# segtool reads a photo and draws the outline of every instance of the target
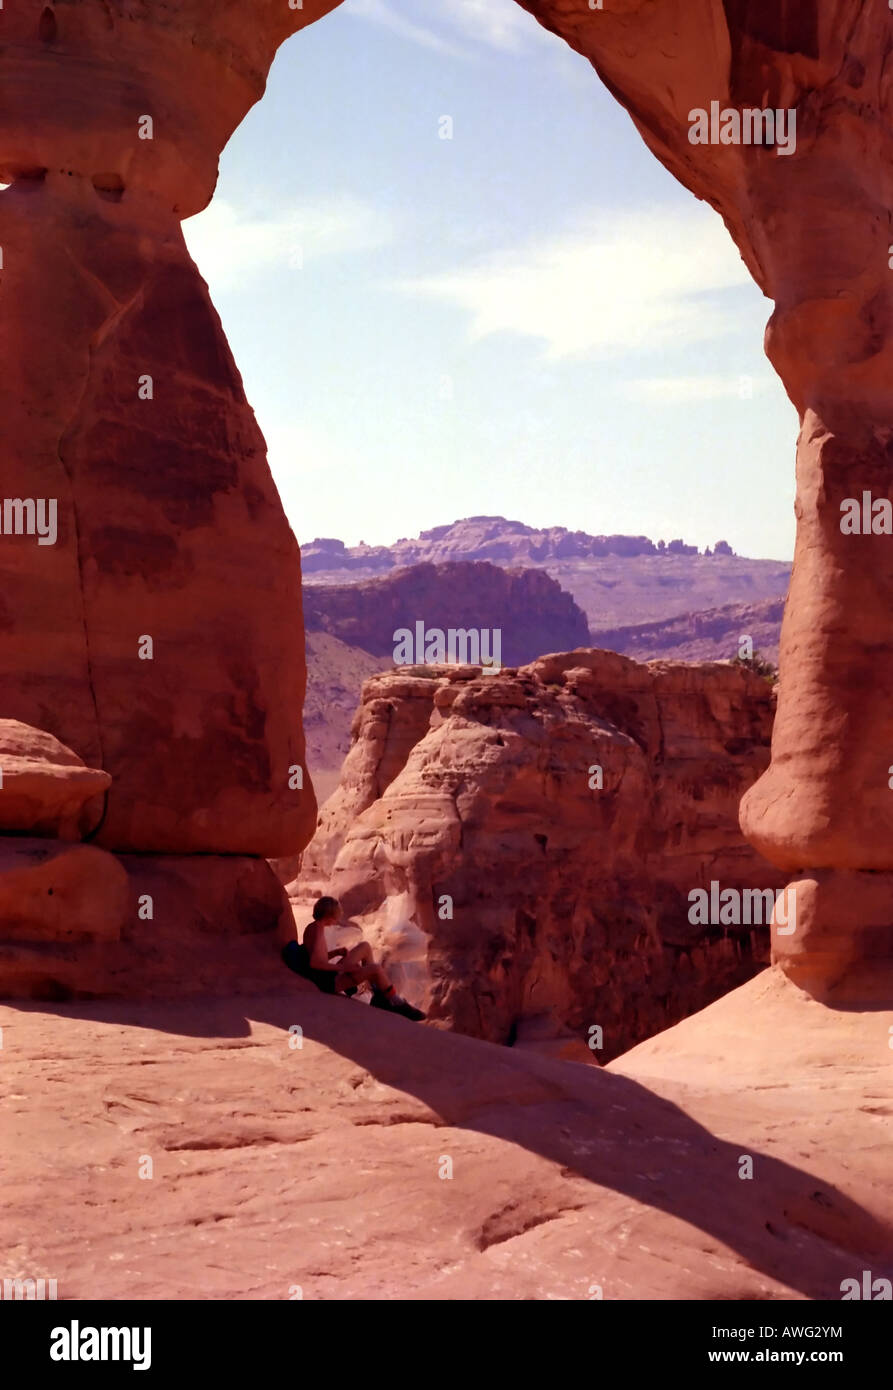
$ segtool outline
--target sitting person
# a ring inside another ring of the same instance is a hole
[[[325,993],[353,996],[361,983],[368,981],[372,987],[372,1006],[397,1013],[413,1021],[424,1020],[425,1015],[413,1007],[396,992],[382,967],[375,963],[371,947],[364,941],[350,949],[344,948],[328,951],[325,928],[339,924],[341,913],[337,899],[325,896],[318,899],[313,909],[313,919],[304,930],[302,944],[291,940],[282,951],[283,962],[296,973],[309,980]]]

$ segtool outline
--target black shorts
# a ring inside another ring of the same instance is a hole
[[[306,948],[295,941],[291,941],[283,949],[281,955],[283,961],[291,970],[312,983],[321,991],[330,994],[334,994],[337,975],[336,971],[325,971],[312,968],[309,963],[309,954]]]

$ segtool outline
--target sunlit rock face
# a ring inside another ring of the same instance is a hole
[[[265,446],[204,282],[185,248],[179,220],[204,208],[213,193],[220,150],[263,89],[274,51],[287,35],[333,7],[318,0],[293,8],[279,0],[109,4],[95,0],[47,6],[22,0],[0,12],[0,177],[12,185],[0,195],[2,266],[0,410],[5,426],[4,493],[26,505],[0,534],[0,625],[4,638],[0,699],[3,715],[46,730],[113,781],[96,841],[111,849],[274,855],[298,850],[312,830],[315,805],[303,765],[300,711],[304,685],[298,551],[267,467]]]
[[[767,766],[772,717],[771,688],[753,673],[732,664],[637,663],[613,653],[582,649],[490,676],[474,668],[431,667],[427,675],[396,671],[367,680],[339,788],[327,803],[291,894],[304,921],[313,897],[333,892],[350,920],[380,951],[401,989],[444,1026],[502,1043],[569,1032],[604,1059],[619,1053],[739,984],[767,961],[772,893],[783,877],[742,840],[736,819],[740,796]],[[767,890],[759,919],[696,912],[692,891],[710,891]]]
[[[649,147],[681,182],[720,211],[759,287],[776,302],[766,334],[766,349],[802,419],[797,456],[797,544],[780,650],[781,688],[771,767],[743,801],[742,826],[751,842],[782,869],[816,875],[804,923],[793,936],[775,939],[776,960],[816,993],[862,991],[851,971],[853,933],[862,901],[873,928],[860,933],[856,956],[883,964],[888,989],[893,965],[893,889],[881,913],[872,874],[893,870],[893,720],[888,693],[893,686],[893,529],[887,521],[893,478],[893,31],[888,6],[855,0],[687,0],[657,5],[641,0],[611,0],[600,11],[579,0],[520,0],[525,8],[587,58],[628,111]],[[773,112],[775,144],[745,144],[745,112]],[[867,493],[869,524],[841,525]],[[835,950],[828,949],[829,915],[837,917]],[[846,925],[837,910],[847,900]]]

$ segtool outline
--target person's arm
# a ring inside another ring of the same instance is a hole
[[[339,965],[331,963],[327,949],[324,927],[316,923],[312,929],[312,944],[310,948],[310,965],[312,969],[337,973],[341,970]]]

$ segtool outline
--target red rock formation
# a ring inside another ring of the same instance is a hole
[[[398,672],[367,681],[340,787],[327,804],[292,893],[302,912],[317,893],[334,892],[355,924],[384,952],[403,989],[437,1017],[466,1033],[510,1042],[520,1021],[547,1014],[585,1039],[592,1024],[604,1029],[604,1056],[611,1056],[697,1008],[748,976],[766,956],[769,928],[694,926],[689,921],[689,891],[717,882],[724,888],[773,889],[780,875],[745,846],[736,827],[738,799],[767,763],[772,701],[767,684],[739,666],[636,665],[612,653],[580,650],[497,676],[441,668],[425,678]]]
[[[185,247],[179,220],[204,208],[213,192],[220,149],[263,90],[268,65],[285,36],[333,8],[334,0],[308,0],[298,9],[275,0],[250,5],[187,0],[175,7],[136,4],[124,15],[98,0],[50,6],[25,0],[0,12],[2,107],[0,118],[0,174],[13,185],[0,196],[3,291],[0,394],[6,441],[6,486],[12,497],[57,503],[56,544],[39,544],[35,535],[0,535],[3,644],[0,712],[48,730],[113,779],[99,841],[114,849],[284,854],[302,847],[315,814],[308,779],[299,793],[290,770],[304,761],[299,719],[303,682],[298,553],[266,464],[264,445],[208,293]]]
[[[104,795],[112,781],[109,775],[97,769],[87,768],[79,758],[50,734],[12,720],[0,720],[0,832],[15,832],[77,840],[96,830],[101,820]]]
[[[0,842],[0,992],[4,997],[49,999],[233,994],[243,990],[273,988],[283,973],[273,944],[294,931],[285,893],[269,865],[263,859],[233,856],[116,856],[93,845],[70,845],[48,840],[8,839]]]
[[[847,499],[889,505],[893,496],[893,279],[890,268],[893,192],[893,33],[888,6],[856,0],[780,4],[775,0],[694,0],[668,5],[622,0],[598,10],[566,0],[520,0],[526,9],[588,59],[628,110],[648,146],[687,187],[720,211],[759,287],[777,303],[766,334],[766,349],[802,419],[797,459],[797,545],[780,651],[781,691],[771,767],[743,801],[742,827],[753,844],[782,869],[812,874],[814,911],[791,938],[775,937],[776,958],[785,969],[796,955],[798,976],[817,992],[846,989],[849,928],[838,928],[839,951],[831,951],[823,923],[845,896],[853,925],[861,904],[875,918],[878,888],[871,875],[893,871],[893,799],[889,775],[893,730],[888,694],[893,678],[889,615],[893,604],[893,537],[885,531],[848,535],[841,525]],[[690,142],[691,112],[770,109],[795,115],[795,147],[782,151],[759,144]],[[859,940],[892,982],[893,883],[883,924]]]
[[[772,664],[777,663],[779,635],[784,606],[784,599],[772,599],[754,604],[730,604],[698,612],[690,612],[662,621],[600,630],[592,633],[592,643],[642,661],[661,659],[693,661],[734,659],[740,653],[741,637],[749,637],[753,654]]]
[[[423,622],[428,629],[499,630],[501,664],[520,665],[549,651],[566,650],[589,641],[586,615],[556,581],[539,569],[504,569],[486,562],[413,565],[381,578],[343,585],[307,585],[304,590],[304,622],[307,630],[321,630],[373,654],[395,659],[395,633],[402,628],[415,633],[416,622]],[[466,651],[459,659],[480,660],[493,653],[489,650],[474,656]]]
[[[378,800],[405,766],[412,751],[429,730],[434,696],[441,683],[440,676],[422,677],[396,671],[386,676],[374,677],[363,684],[362,699],[351,724],[351,746],[343,765],[339,784],[321,811],[315,835],[302,855],[300,883],[306,892],[323,893],[348,830],[358,816]]]
[[[92,845],[73,844],[20,836],[0,841],[0,979],[6,997],[34,993],[42,997],[58,997],[66,992],[52,973],[59,954],[77,960],[81,986],[91,993],[99,983],[99,975],[85,965],[82,946],[75,953],[69,950],[70,943],[99,942],[102,948],[92,953],[101,958],[108,952],[108,944],[119,940],[125,924],[128,898],[127,874],[113,855]]]

